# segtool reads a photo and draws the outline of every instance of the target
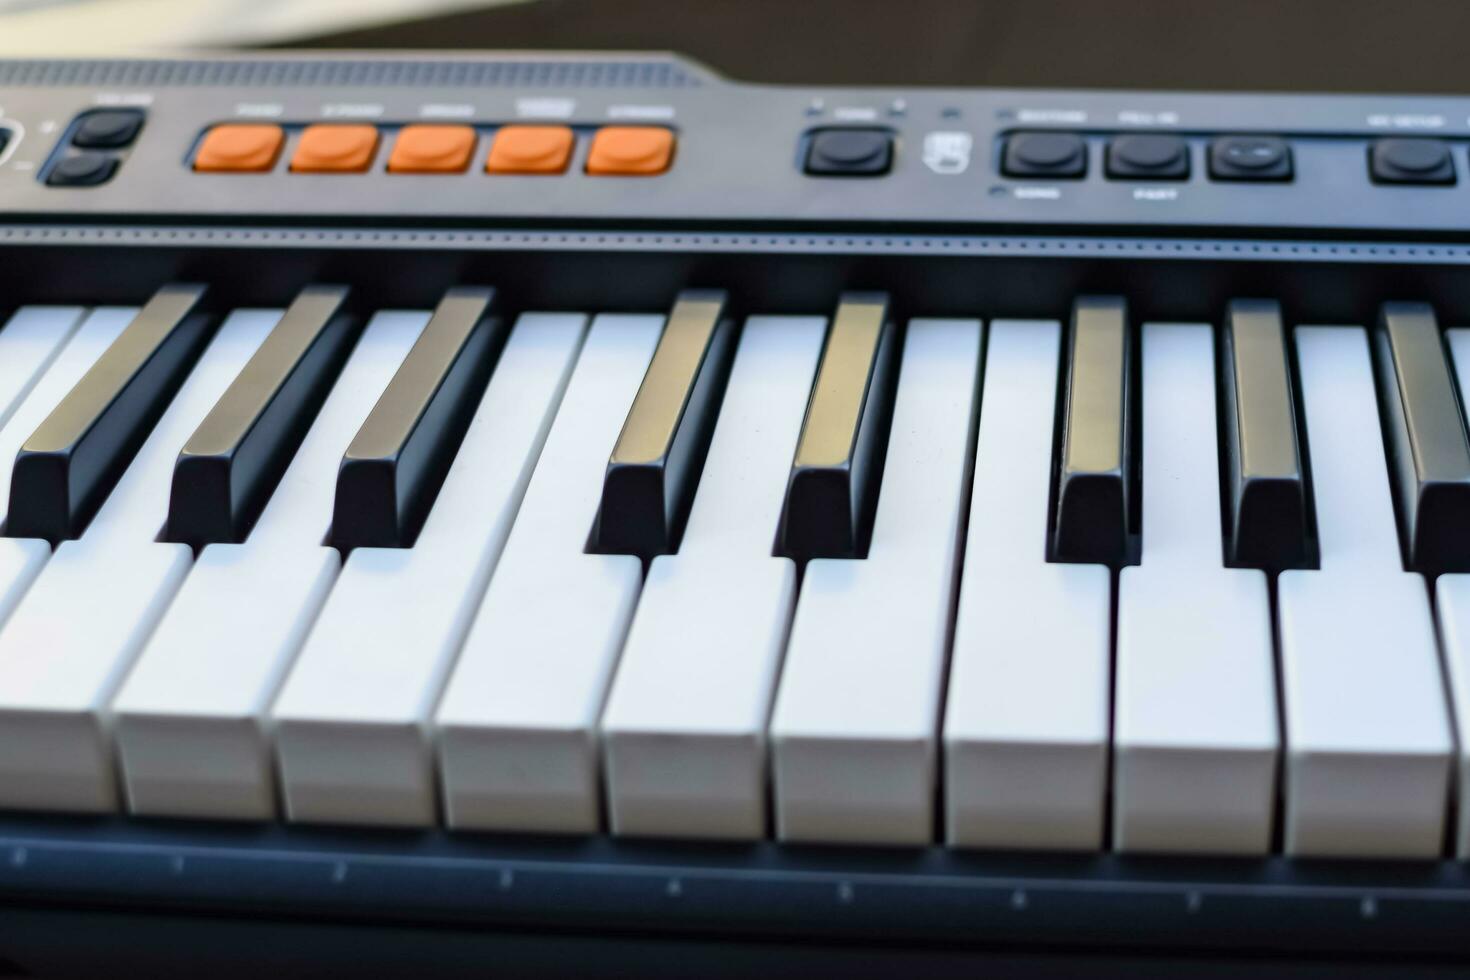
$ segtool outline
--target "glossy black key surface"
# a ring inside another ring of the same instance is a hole
[[[1309,559],[1310,548],[1306,491],[1284,327],[1279,305],[1269,300],[1241,300],[1230,304],[1222,340],[1221,386],[1227,496],[1227,560],[1230,565],[1271,569],[1302,567]]]
[[[13,537],[43,538],[53,542],[78,537],[132,459],[179,388],[209,338],[216,320],[198,309],[206,287],[192,284],[174,284],[162,287],[20,448],[13,470],[6,534]]]
[[[726,293],[715,290],[688,290],[679,295],[608,463],[594,540],[596,552],[651,556],[675,551],[709,444],[720,398],[730,371],[736,325],[725,317]]]
[[[897,349],[896,330],[888,321],[888,296],[875,293],[844,293],[827,337],[790,473],[780,534],[780,553],[799,559],[860,557],[865,551],[878,489],[881,448],[891,414]]]
[[[1432,307],[1421,303],[1388,303],[1382,307],[1375,336],[1375,363],[1406,566],[1427,573],[1470,570],[1470,448],[1457,389],[1441,334]]]
[[[342,309],[349,290],[342,286],[320,285],[305,288],[184,446],[174,468],[166,538],[198,548],[211,543],[244,541],[316,416],[356,339],[360,322]]]
[[[338,471],[330,544],[344,551],[357,547],[411,547],[439,490],[481,398],[506,334],[500,321],[486,317],[494,292],[487,288],[457,288],[448,292],[349,446]]]
[[[1133,425],[1133,345],[1125,300],[1118,297],[1081,297],[1075,302],[1068,341],[1060,452],[1051,543],[1052,560],[1120,565],[1136,561],[1138,548],[1134,482],[1135,476]]]

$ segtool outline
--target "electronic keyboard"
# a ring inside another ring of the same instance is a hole
[[[0,960],[20,974],[201,964],[220,975],[341,967],[715,975],[820,963],[849,972],[1083,969],[1071,956],[1282,957],[1442,964],[1470,954],[1470,448],[1462,394],[1470,369],[1470,98],[823,89],[742,86],[668,55],[266,55],[0,62],[0,844]]]

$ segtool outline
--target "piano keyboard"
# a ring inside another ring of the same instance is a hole
[[[0,900],[446,923],[940,943],[1464,955],[1470,863],[1470,322],[1454,178],[1470,160],[1470,125],[1412,137],[1357,119],[1370,100],[1281,97],[1176,97],[1189,126],[1136,120],[1123,97],[1101,93],[880,93],[747,89],[671,59],[527,61],[443,61],[0,62],[0,685]],[[434,122],[496,70],[465,123]],[[1404,119],[1426,118],[1446,100],[1407,100]],[[1264,141],[1259,175],[1242,140]]]
[[[1440,563],[1465,563],[1470,447],[1457,390],[1470,380],[1470,330],[1440,330],[1430,307],[1391,302],[1375,326],[1289,324],[1271,301],[1238,302],[1217,323],[1133,323],[1122,297],[1079,297],[1071,321],[895,317],[881,293],[840,295],[831,316],[729,315],[725,292],[692,289],[666,313],[498,312],[492,287],[453,288],[434,309],[349,312],[349,289],[312,284],[288,308],[200,312],[205,286],[165,285],[140,308],[21,307],[0,334],[14,354],[0,439],[10,457],[5,619],[0,628],[0,804],[13,809],[219,819],[742,840],[1167,853],[1429,858],[1470,848],[1450,826],[1463,717],[1465,578]],[[1064,561],[1047,546],[1068,537],[1120,545],[1105,561]]]

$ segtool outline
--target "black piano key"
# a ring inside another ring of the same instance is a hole
[[[193,284],[172,284],[160,289],[19,450],[13,469],[6,534],[15,537],[43,538],[54,542],[79,536],[130,462],[177,391],[212,333],[215,318],[198,310],[206,287]]]
[[[1459,398],[1442,337],[1431,306],[1419,303],[1388,303],[1382,307],[1375,337],[1377,374],[1406,566],[1427,573],[1470,570],[1470,447]]]
[[[184,446],[174,468],[166,538],[198,548],[211,543],[244,541],[311,425],[355,341],[361,321],[342,310],[349,290],[342,286],[321,285],[306,287]]]
[[[692,500],[693,492],[709,443],[720,397],[729,374],[736,326],[724,316],[726,293],[715,290],[688,290],[679,295],[607,466],[593,550],[647,557],[674,552]]]
[[[338,471],[330,543],[344,552],[357,547],[410,547],[431,507],[483,393],[506,335],[501,321],[486,317],[494,291],[487,288],[458,288],[446,295],[348,448]]]
[[[1075,302],[1068,342],[1066,382],[1063,401],[1060,461],[1058,468],[1051,545],[1052,560],[1120,565],[1136,561],[1138,548],[1136,515],[1133,422],[1133,344],[1125,300],[1119,297],[1081,297]]]
[[[892,408],[897,344],[895,328],[888,321],[888,297],[884,294],[844,293],[826,341],[789,478],[780,532],[780,552],[796,559],[858,557],[865,553],[878,487],[881,448]]]
[[[1274,301],[1242,300],[1231,303],[1223,336],[1222,385],[1227,501],[1227,562],[1235,566],[1279,569],[1304,566],[1310,558],[1309,513],[1285,335],[1280,308]]]

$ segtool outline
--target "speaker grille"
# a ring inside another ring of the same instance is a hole
[[[699,86],[700,78],[669,60],[433,60],[123,60],[19,59],[0,61],[0,86],[244,86],[263,87],[346,86],[499,87],[534,88],[679,88]]]

